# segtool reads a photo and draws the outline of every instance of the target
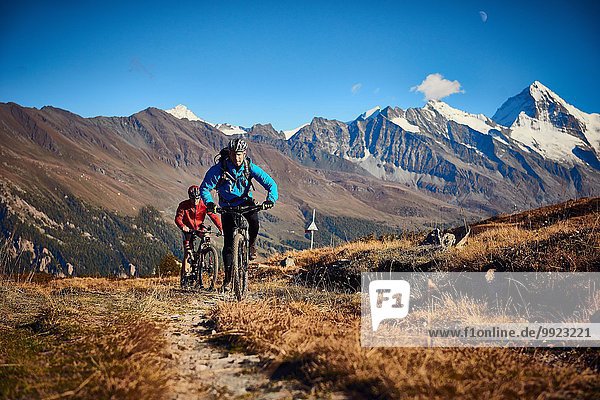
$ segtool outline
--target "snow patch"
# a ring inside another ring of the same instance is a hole
[[[417,126],[410,123],[406,118],[402,117],[395,117],[390,120],[392,123],[402,128],[403,130],[416,133],[420,132],[420,128]]]
[[[425,109],[436,111],[447,119],[463,125],[465,125],[476,131],[488,134],[490,130],[497,128],[496,124],[492,122],[489,118],[482,114],[472,114],[456,109],[441,101],[437,101],[431,100],[426,104]]]
[[[243,128],[239,126],[235,126],[227,123],[222,123],[224,124],[217,124],[215,127],[220,131],[226,135],[242,135],[246,133],[246,132]]]
[[[509,146],[509,143],[503,139],[498,136],[494,135],[493,134],[492,139],[493,139],[508,146]]]
[[[175,107],[171,109],[165,110],[164,111],[174,116],[179,119],[187,119],[190,121],[200,121],[208,124],[214,127],[214,124],[206,121],[202,119],[197,116],[189,109],[183,104],[180,104]]]
[[[288,140],[293,136],[300,130],[305,127],[309,125],[309,123],[306,123],[296,128],[291,130],[283,131],[286,140]]]
[[[377,106],[373,108],[369,110],[368,110],[359,116],[359,118],[361,118],[365,120],[373,116],[376,116],[379,112],[381,110],[379,106]]]
[[[569,134],[554,126],[549,122],[536,119],[530,117],[522,111],[519,116],[511,128],[510,137],[545,157],[556,161],[581,163],[581,160],[573,154],[573,149],[577,146],[585,147],[586,145],[583,141]]]
[[[394,165],[390,167],[389,163],[380,160],[373,155],[365,148],[365,156],[361,158],[356,158],[348,157],[347,159],[357,164],[374,176],[380,179],[390,181],[416,186],[418,182],[424,179],[428,181],[442,186],[445,182],[440,178],[435,177],[430,175],[413,172],[408,171]],[[387,164],[388,170],[383,166]]]
[[[579,118],[585,123],[586,127],[585,131],[583,132],[585,136],[591,145],[598,155],[600,155],[600,114],[595,113],[593,114],[588,114],[581,112],[582,116]]]

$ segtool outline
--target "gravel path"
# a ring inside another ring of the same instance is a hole
[[[166,335],[169,343],[169,350],[177,371],[173,384],[173,399],[200,399],[243,398],[276,399],[309,398],[310,394],[290,381],[271,379],[263,369],[260,356],[229,351],[225,348],[211,343],[211,340],[219,337],[207,315],[210,309],[224,296],[206,292],[190,301],[184,314],[168,316],[169,323]]]

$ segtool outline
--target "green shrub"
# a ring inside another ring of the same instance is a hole
[[[157,274],[160,276],[176,276],[180,274],[181,265],[178,259],[171,253],[169,253],[163,257],[159,264]]]

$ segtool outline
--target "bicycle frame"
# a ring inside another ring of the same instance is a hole
[[[213,233],[210,227],[206,227],[201,224],[201,229],[192,231],[190,232],[192,236],[192,242],[196,237],[201,242],[197,245],[194,243],[190,252],[189,255],[188,261],[191,268],[191,275],[200,279],[205,268],[206,268],[203,253],[210,249],[212,247],[211,236],[220,236],[219,232]],[[218,269],[218,264],[213,267]]]
[[[259,205],[228,207],[219,207],[216,211],[222,214],[233,214],[234,229],[233,236],[234,254],[238,253],[234,258],[234,263],[232,266],[232,276],[234,292],[239,302],[244,297],[247,289],[248,280],[249,250],[249,226],[244,214],[255,211],[264,210],[263,204]],[[244,248],[243,253],[239,254],[239,247],[235,244],[241,236],[241,248]]]
[[[205,229],[195,230],[190,232],[192,235],[192,240],[196,238],[200,239],[200,243],[196,250],[194,245],[192,249],[192,255],[195,260],[201,253],[204,249],[210,246],[211,242],[211,235],[219,236],[219,233],[213,233],[210,227],[206,228],[202,227]]]
[[[248,221],[242,216],[245,214],[250,212],[264,210],[263,206],[259,204],[260,205],[246,206],[220,207],[216,208],[216,212],[223,214],[234,214],[234,226],[235,224],[234,234],[239,233],[243,235],[247,241],[249,240],[248,225]]]

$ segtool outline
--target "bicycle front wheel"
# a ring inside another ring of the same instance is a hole
[[[247,292],[248,280],[247,272],[248,270],[248,245],[246,239],[240,234],[234,235],[233,246],[233,260],[232,273],[234,293],[238,301],[241,301],[245,296]]]
[[[189,274],[190,272],[193,268],[194,258],[191,254],[188,253],[184,254],[184,259],[186,259],[186,262],[187,268],[184,268],[184,264],[183,262],[180,271],[180,287],[183,289],[189,287],[190,283]]]
[[[218,253],[216,248],[211,245],[204,249],[202,253],[203,261],[203,274],[206,278],[205,282],[207,287],[209,284],[211,288],[216,288],[216,285],[219,278],[218,257]]]

